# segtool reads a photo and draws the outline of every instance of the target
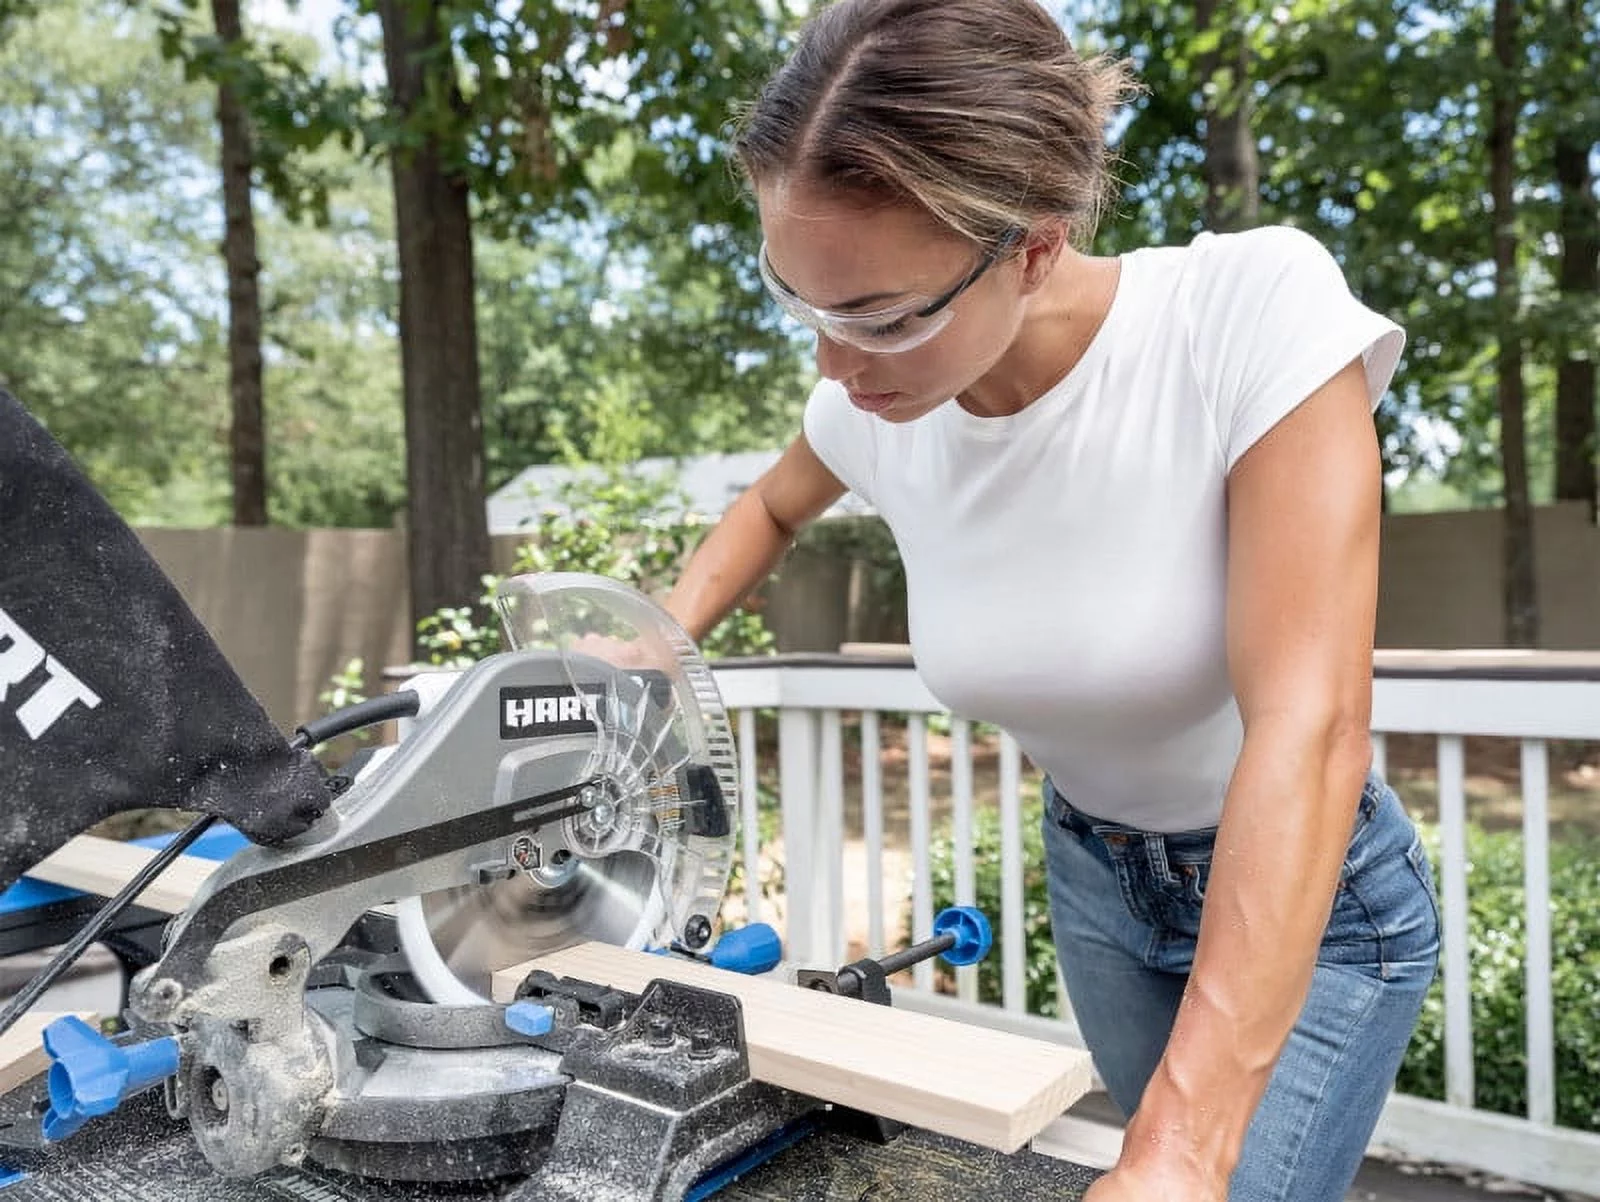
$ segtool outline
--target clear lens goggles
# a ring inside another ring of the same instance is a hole
[[[976,282],[1004,254],[1020,241],[1024,231],[1014,228],[1005,232],[995,246],[984,253],[975,266],[949,290],[934,298],[915,298],[883,309],[866,312],[842,312],[816,308],[799,297],[772,269],[764,241],[758,255],[758,266],[764,285],[783,310],[802,324],[829,339],[873,353],[884,354],[907,352],[929,341],[949,324],[954,315],[953,302]]]

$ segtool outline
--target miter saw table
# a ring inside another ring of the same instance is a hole
[[[186,1126],[169,1119],[154,1094],[81,1132],[69,1145],[44,1151],[11,1153],[0,1159],[20,1173],[8,1187],[0,1182],[0,1202],[493,1202],[511,1188],[430,1186],[366,1180],[310,1165],[294,1169],[280,1168],[250,1179],[220,1178],[200,1154]],[[1056,1158],[1025,1152],[1007,1156],[941,1136],[910,1129],[885,1145],[823,1124],[711,1196],[717,1202],[967,1202],[1002,1199],[1076,1202],[1098,1173]]]

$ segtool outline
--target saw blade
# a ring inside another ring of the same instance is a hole
[[[462,886],[414,898],[400,906],[402,946],[420,983],[438,1002],[467,1000],[460,990],[487,1000],[494,972],[582,942],[596,940],[625,947],[642,948],[660,921],[661,909],[657,862],[645,854],[624,851],[596,860],[575,859],[563,879],[548,884],[529,872],[488,884]]]

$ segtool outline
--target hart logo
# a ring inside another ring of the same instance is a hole
[[[99,707],[101,699],[51,655],[1,608],[0,611],[0,712],[9,710],[32,741],[39,741],[76,703],[91,709]]]
[[[597,729],[601,689],[597,687],[590,691],[577,692],[570,686],[546,686],[507,687],[500,690],[500,727],[503,740],[590,732]]]

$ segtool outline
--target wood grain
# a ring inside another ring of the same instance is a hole
[[[665,978],[733,994],[742,1000],[751,1074],[760,1080],[1004,1152],[1014,1152],[1087,1092],[1091,1082],[1090,1057],[1075,1049],[953,1021],[803,989],[777,980],[750,977],[683,960],[651,955],[597,943],[586,943],[495,974],[495,997],[506,1001],[533,968],[639,993],[652,979]]]
[[[28,878],[78,889],[109,898],[116,893],[159,853],[157,849],[81,834],[27,871]],[[218,866],[217,862],[193,856],[179,856],[138,898],[137,905],[167,913],[178,913],[185,909],[203,882]]]

